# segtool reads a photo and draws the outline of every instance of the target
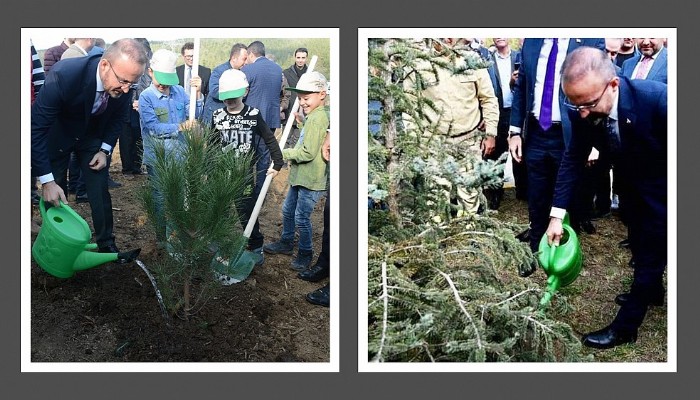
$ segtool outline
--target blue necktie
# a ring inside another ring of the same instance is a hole
[[[541,105],[540,110],[540,117],[539,119],[540,125],[544,131],[548,130],[552,125],[552,108],[555,74],[556,62],[558,51],[558,39],[553,37],[552,48],[549,55],[547,64]]]

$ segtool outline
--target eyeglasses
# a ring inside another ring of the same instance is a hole
[[[130,90],[131,89],[136,89],[139,83],[135,82],[131,82],[127,80],[123,79],[122,79],[118,76],[114,70],[110,61],[107,61],[110,66],[110,69],[113,73],[119,84],[123,87],[128,85]]]
[[[571,110],[579,112],[585,110],[591,109],[596,107],[601,100],[612,80],[609,80],[604,89],[599,97],[593,101],[588,103],[589,104],[577,105],[571,104],[568,99],[568,98],[563,101],[564,105]]]
[[[191,55],[183,55],[184,58],[192,58],[195,56]]]

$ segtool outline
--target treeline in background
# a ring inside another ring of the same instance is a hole
[[[321,72],[330,82],[330,40],[326,38],[200,38],[200,45],[199,64],[212,69],[229,60],[231,47],[236,43],[248,45],[254,41],[259,40],[265,45],[266,56],[274,61],[285,70],[295,62],[294,51],[298,48],[303,47],[309,49],[307,64],[311,61],[312,56],[317,55],[318,59],[314,70]],[[178,65],[183,64],[184,60],[180,54],[181,47],[188,41],[194,42],[194,38],[184,38],[166,41],[149,41],[153,51],[163,48],[168,49],[180,55]],[[40,59],[43,60],[45,49],[37,49]],[[63,38],[57,38],[56,44],[60,43]]]

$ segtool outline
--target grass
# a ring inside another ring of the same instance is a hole
[[[632,281],[632,270],[628,265],[631,254],[627,249],[618,248],[618,243],[626,237],[626,228],[615,216],[594,221],[598,233],[591,235],[583,233],[579,236],[584,257],[584,264],[580,275],[572,284],[561,289],[552,301],[553,305],[550,312],[555,312],[557,319],[567,323],[580,335],[599,329],[609,324],[616,315],[618,307],[614,302],[615,296],[620,293],[627,292]],[[667,305],[661,307],[651,307],[638,333],[637,342],[606,350],[584,348],[586,352],[593,354],[596,362],[667,362]],[[514,189],[508,187],[502,203],[495,218],[524,224],[528,222],[526,202],[515,199]],[[538,282],[542,287],[546,287],[546,274],[540,270],[528,278]],[[562,311],[562,307],[556,307],[555,303],[564,301],[564,297],[568,304],[567,311]]]

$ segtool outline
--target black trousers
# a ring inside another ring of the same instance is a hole
[[[108,187],[108,166],[98,171],[93,170],[89,167],[89,163],[93,157],[99,150],[101,140],[89,141],[85,140],[73,149],[77,158],[82,177],[84,181],[91,209],[96,242],[100,248],[114,243],[112,203]],[[59,153],[50,160],[53,174],[57,184],[67,193],[66,173],[69,165],[70,151]]]
[[[120,157],[122,165],[122,172],[125,173],[140,172],[142,164],[143,145],[140,126],[132,126],[131,122],[126,122],[119,139],[120,153]]]
[[[645,183],[645,188],[634,187],[631,183],[627,186],[626,197],[626,205],[629,215],[628,223],[630,246],[635,265],[632,285],[630,291],[630,300],[621,307],[612,324],[615,329],[628,332],[635,332],[642,323],[647,311],[650,300],[664,295],[663,276],[667,263],[667,231],[666,186],[665,181],[655,183]]]
[[[564,142],[561,124],[555,124],[546,131],[542,130],[537,120],[531,116],[528,124],[529,128],[524,143],[524,160],[526,164],[528,181],[528,208],[530,224],[530,247],[533,252],[538,250],[540,240],[546,231],[549,223],[549,216],[552,204],[554,189],[561,159],[564,151]]]

